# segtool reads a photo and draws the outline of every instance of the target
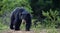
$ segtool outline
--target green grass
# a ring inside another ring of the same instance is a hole
[[[37,33],[59,33],[60,31],[59,29],[53,28],[52,27],[50,28],[47,27],[47,28],[43,26],[38,23],[38,24],[35,28],[34,24],[32,24],[31,29],[31,30],[36,32]],[[5,25],[4,26],[1,22],[0,24],[0,32],[5,30],[9,30],[9,26]],[[21,24],[21,28],[20,26],[21,30],[25,30],[25,24]],[[31,20],[33,21],[35,20]],[[33,23],[34,22],[32,22],[32,23]]]

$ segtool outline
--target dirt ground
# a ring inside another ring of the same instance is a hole
[[[36,33],[33,31],[20,31],[8,30],[10,31],[7,30],[5,31],[1,31],[0,33]]]
[[[36,31],[24,31],[22,30],[20,31],[8,30],[1,31],[0,33],[47,33],[46,29],[42,29],[44,30]],[[60,29],[57,29],[57,32],[60,33]]]

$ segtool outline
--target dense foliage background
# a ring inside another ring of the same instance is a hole
[[[29,11],[27,12],[30,12],[31,13],[33,17],[32,22],[32,28],[59,28],[60,26],[59,27],[60,23],[60,0],[0,0],[0,30],[1,30],[6,28],[7,29],[6,27],[9,26],[10,22],[10,16],[11,10],[12,12],[14,8],[23,6],[24,4],[25,9]]]

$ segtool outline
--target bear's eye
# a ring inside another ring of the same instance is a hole
[[[19,13],[20,16],[23,14]]]
[[[22,15],[22,14],[21,13],[21,15]]]

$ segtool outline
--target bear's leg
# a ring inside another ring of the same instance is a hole
[[[14,16],[11,16],[11,18],[10,29],[14,29],[13,25],[14,27],[14,20],[15,20]]]
[[[30,31],[31,23],[31,18],[29,16],[26,20],[25,18],[26,22],[26,31]]]
[[[15,20],[18,22],[15,22],[15,30],[20,30],[20,26],[22,22],[22,20],[20,19]]]
[[[28,19],[26,22],[26,31],[30,31],[31,23],[30,19],[29,21]]]

